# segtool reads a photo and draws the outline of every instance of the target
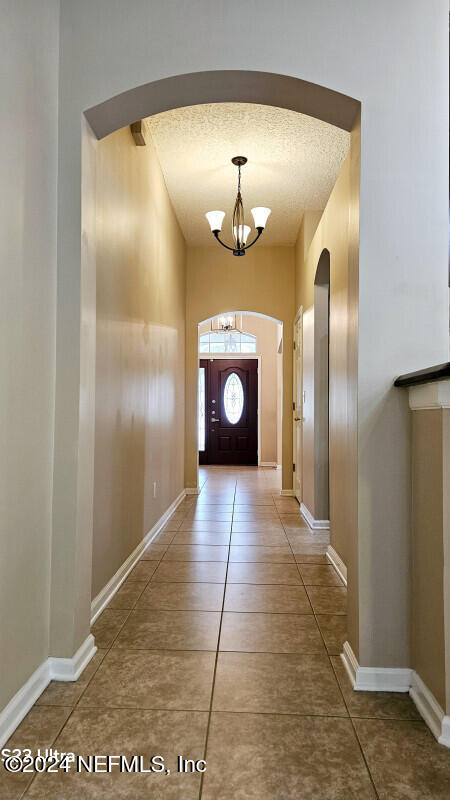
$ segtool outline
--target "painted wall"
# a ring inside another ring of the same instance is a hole
[[[97,295],[95,455],[93,560],[92,569],[92,597],[97,595],[184,487],[184,327],[185,305],[185,244],[170,202],[154,148],[150,140],[145,147],[137,147],[127,127],[98,143],[96,173],[97,221],[96,225]],[[156,499],[152,496],[154,481],[156,485]]]
[[[450,610],[448,600],[450,582],[448,573],[450,534],[449,494],[450,456],[450,408],[432,408],[411,411],[412,443],[412,542],[411,549],[412,571],[412,665],[447,715],[450,710]]]
[[[48,656],[49,603],[53,454],[53,432],[55,365],[57,130],[57,108],[59,40],[59,3],[51,0],[31,4],[25,0],[2,2],[0,93],[3,112],[0,130],[0,170],[2,190],[0,204],[0,357],[1,373],[0,414],[0,606],[3,610],[0,620],[0,647],[1,659],[0,710]]]
[[[406,402],[392,391],[394,376],[448,359],[447,256],[447,116],[444,103],[448,93],[447,3],[443,0],[404,0],[373,3],[347,0],[332,4],[327,0],[284,0],[276,5],[267,0],[213,4],[198,0],[189,3],[107,0],[62,0],[59,111],[59,172],[57,366],[55,453],[55,474],[65,474],[57,496],[59,525],[64,524],[68,549],[77,549],[77,514],[89,500],[80,494],[77,459],[66,455],[78,453],[84,409],[79,407],[80,363],[87,357],[81,331],[83,288],[81,262],[81,151],[80,120],[85,110],[127,90],[169,76],[204,71],[239,69],[292,76],[342,93],[361,102],[361,214],[359,255],[351,249],[349,262],[360,278],[351,297],[352,327],[358,326],[358,425],[350,440],[356,445],[357,497],[352,507],[358,539],[352,551],[352,586],[361,585],[357,600],[361,638],[357,652],[363,666],[405,666],[409,661],[408,644],[399,632],[407,627],[408,599],[404,577],[410,525],[409,430]],[[281,102],[323,113],[320,91],[301,89],[296,97],[292,85]],[[251,101],[251,88],[243,92],[237,78],[227,84],[228,100]],[[392,570],[387,575],[382,557],[384,531],[394,531],[391,542]],[[203,85],[204,96],[212,97],[214,71]],[[122,94],[122,111],[136,119],[135,110]],[[79,607],[71,607],[68,625],[82,613]],[[350,208],[351,226],[359,224],[355,210]],[[277,106],[282,100],[278,94],[268,101]],[[340,101],[335,95],[333,109],[339,111]]]
[[[216,244],[209,247],[189,247],[187,251],[186,322],[186,432],[185,477],[187,487],[197,487],[197,430],[196,425],[198,352],[197,325],[204,320],[231,310],[242,311],[252,311],[274,317],[284,323],[283,384],[283,406],[282,447],[283,487],[292,488],[292,329],[294,313],[294,248],[288,247],[257,245],[246,253],[244,268],[241,259],[237,259]],[[274,334],[274,350],[276,341]]]
[[[256,355],[261,356],[261,393],[259,405],[259,412],[261,419],[261,453],[259,453],[259,460],[273,464],[282,463],[277,461],[278,455],[278,435],[281,449],[281,414],[278,420],[278,396],[282,388],[282,375],[278,373],[278,366],[279,325],[272,320],[252,315],[242,315],[242,331],[257,336],[257,346]],[[199,326],[199,334],[210,331],[211,327],[209,322]]]
[[[357,504],[357,477],[355,473],[357,424],[356,403],[356,374],[357,330],[353,325],[352,298],[357,290],[357,284],[351,269],[350,248],[357,249],[358,228],[350,228],[351,208],[358,207],[354,194],[358,191],[359,153],[358,143],[353,133],[350,153],[344,163],[334,188],[308,247],[305,241],[310,225],[309,215],[305,213],[296,247],[296,304],[303,309],[303,386],[304,390],[303,457],[303,502],[315,518],[321,519],[323,511],[318,504],[318,463],[321,459],[317,441],[315,419],[320,400],[317,396],[318,377],[315,373],[315,351],[317,336],[315,314],[315,303],[318,287],[314,285],[318,264],[325,249],[330,252],[330,305],[329,368],[330,393],[329,402],[329,434],[330,542],[349,569],[349,636],[353,649],[358,650],[359,633],[358,598],[356,589],[358,552],[354,509]]]

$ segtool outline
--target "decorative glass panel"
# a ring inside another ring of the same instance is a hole
[[[198,447],[201,452],[205,451],[205,367],[199,367],[198,384]]]
[[[233,372],[227,378],[224,389],[224,408],[227,419],[232,424],[236,424],[240,419],[242,415],[244,403],[244,395],[242,382],[238,375]]]
[[[199,353],[256,353],[257,349],[257,341],[255,336],[237,331],[227,333],[222,331],[210,332],[200,335],[199,340]]]

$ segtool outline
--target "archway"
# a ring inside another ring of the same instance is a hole
[[[212,316],[198,324],[199,342],[199,369],[197,417],[199,465],[223,464],[246,465],[281,468],[282,432],[283,378],[282,362],[283,340],[283,323],[278,319],[254,312],[228,309],[226,316]],[[225,419],[226,430],[222,431],[223,416],[228,417],[223,381],[221,389],[213,379],[217,371],[225,377],[233,366],[237,367],[239,382],[243,384],[242,401],[242,418],[236,419],[236,429]],[[246,380],[254,368],[257,372],[253,383]],[[246,395],[250,395],[249,418],[246,413]],[[223,328],[220,323],[230,324],[230,329]]]
[[[289,76],[248,70],[221,70],[185,74],[151,82],[128,90],[86,110],[84,114],[81,146],[70,154],[70,172],[82,176],[81,183],[65,184],[64,192],[71,197],[62,200],[60,234],[58,290],[56,388],[54,467],[55,479],[53,513],[54,522],[51,615],[51,653],[71,657],[89,634],[90,560],[92,549],[92,531],[95,395],[95,232],[95,209],[92,201],[95,178],[92,154],[97,139],[139,119],[170,108],[210,102],[250,102],[282,107],[301,112],[351,131],[358,123],[359,101],[333,90]],[[268,264],[275,291],[256,299],[254,289],[259,277],[246,283],[239,295],[231,296],[228,288],[216,307],[199,314],[196,308],[186,320],[186,368],[188,376],[196,373],[198,322],[211,314],[218,314],[232,307],[248,308],[280,319],[284,325],[283,369],[285,390],[283,414],[283,491],[292,494],[292,431],[288,412],[292,401],[292,325],[295,301],[294,275],[288,280],[277,272],[277,264]],[[195,432],[189,430],[189,420],[195,420],[196,390],[189,389],[189,376],[186,382],[186,455],[185,486],[195,485],[196,463]],[[67,552],[73,552],[74,565],[83,564],[83,570],[67,563]],[[81,206],[82,234],[80,238],[78,210]],[[355,134],[355,153],[359,155],[359,138]]]

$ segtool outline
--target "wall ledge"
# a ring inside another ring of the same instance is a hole
[[[409,387],[409,406],[411,410],[439,409],[444,408],[450,408],[450,379],[437,381],[418,385],[413,385]]]
[[[397,378],[394,383],[394,386],[401,388],[406,388],[413,385],[428,383],[434,381],[444,380],[450,378],[450,362],[445,362],[445,363],[402,375]]]

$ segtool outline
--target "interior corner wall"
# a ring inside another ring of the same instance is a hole
[[[50,561],[53,476],[53,443],[55,367],[57,170],[58,118],[59,4],[56,0],[36,3],[16,0],[2,4],[0,92],[3,113],[0,131],[0,166],[2,190],[0,221],[0,358],[2,374],[0,400],[0,597],[0,647],[1,659],[0,710],[48,657]]]
[[[185,479],[187,487],[195,488],[197,484],[198,450],[197,445],[198,324],[211,317],[230,311],[250,311],[271,316],[283,323],[283,411],[282,434],[282,478],[283,488],[292,489],[292,361],[295,284],[294,270],[295,266],[294,248],[287,246],[269,246],[257,245],[245,255],[244,269],[240,259],[235,259],[229,252],[216,244],[206,247],[194,246],[187,249],[186,327],[186,420]]]
[[[184,361],[185,339],[185,243],[167,193],[163,177],[151,140],[144,146],[137,147],[127,127],[98,142],[97,148],[96,191],[97,222],[96,227],[97,300],[95,460],[92,596],[96,596],[184,488]]]

